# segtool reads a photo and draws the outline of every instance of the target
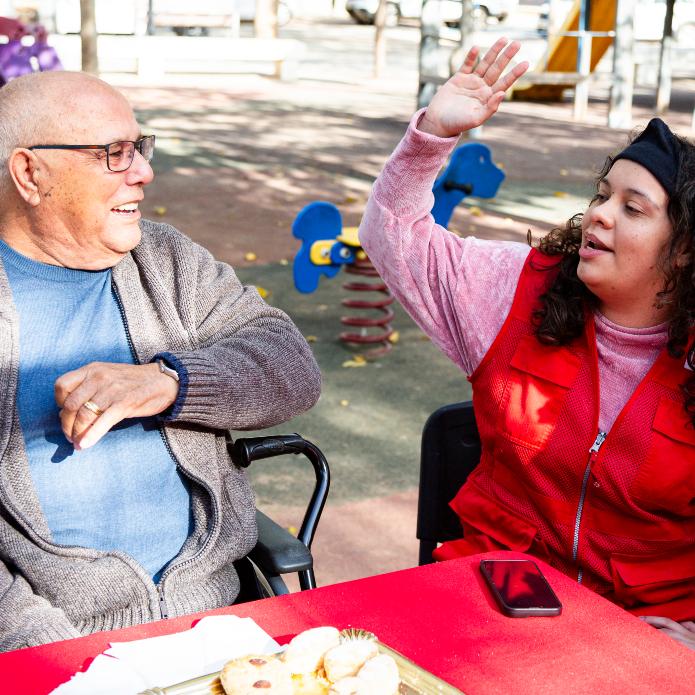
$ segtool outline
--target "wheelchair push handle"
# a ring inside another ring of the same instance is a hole
[[[245,468],[249,466],[252,461],[285,454],[294,454],[305,453],[309,443],[297,434],[264,437],[242,438],[235,441],[230,451],[232,459],[235,464]]]
[[[325,457],[318,446],[296,434],[262,437],[240,438],[228,444],[228,449],[233,462],[237,465],[246,468],[255,460],[286,454],[303,454],[312,464],[315,476],[315,483],[312,495],[297,537],[307,548],[311,547],[317,526],[326,501],[330,485],[330,471]]]

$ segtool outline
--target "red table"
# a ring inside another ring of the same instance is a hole
[[[481,557],[526,557],[518,553],[497,552],[363,579],[304,592],[110,632],[96,633],[87,637],[0,654],[0,691],[5,694],[45,694],[84,667],[112,641],[125,641],[186,630],[204,615],[228,613],[251,618],[282,644],[299,631],[313,626],[360,627],[374,632],[382,641],[470,695],[486,693],[581,694],[695,693],[695,653],[667,637],[543,563],[537,562],[563,603],[562,616],[549,618],[507,618],[499,612],[478,571]]]

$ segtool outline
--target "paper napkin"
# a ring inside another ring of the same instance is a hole
[[[282,648],[251,619],[232,616],[211,616],[201,619],[193,629],[178,633],[129,642],[117,642],[94,660],[86,672],[77,673],[68,681],[53,691],[52,695],[133,695],[148,688],[169,686],[185,680],[217,671],[230,659],[250,653],[276,653]]]

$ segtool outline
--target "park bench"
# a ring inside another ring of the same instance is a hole
[[[240,38],[225,36],[206,37],[194,36],[169,36],[99,35],[98,40],[98,52],[100,71],[104,73],[135,73],[142,77],[156,78],[165,74],[199,74],[212,73],[259,72],[269,65],[271,75],[282,80],[296,80],[300,60],[305,50],[305,45],[299,40],[274,38],[270,39]],[[52,35],[51,40],[67,69],[80,70],[80,37],[76,35]]]

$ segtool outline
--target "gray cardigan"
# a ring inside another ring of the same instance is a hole
[[[306,341],[284,313],[265,304],[253,287],[242,287],[232,269],[168,225],[143,221],[141,243],[113,268],[113,281],[138,361],[148,363],[157,352],[170,352],[184,365],[189,375],[180,411],[162,427],[164,437],[181,471],[190,480],[193,531],[156,586],[145,570],[126,554],[54,545],[31,479],[16,407],[19,350],[18,321],[4,269],[0,268],[0,652],[232,604],[240,587],[232,562],[248,553],[256,541],[254,497],[244,473],[232,464],[226,451],[224,431],[262,428],[278,424],[313,406],[320,393],[320,373]]]

